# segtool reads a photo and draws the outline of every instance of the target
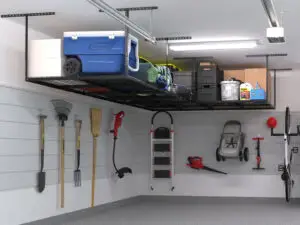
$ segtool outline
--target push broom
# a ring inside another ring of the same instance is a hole
[[[54,107],[58,117],[60,126],[60,186],[61,184],[60,193],[61,198],[60,207],[64,209],[64,164],[65,144],[65,121],[69,120],[68,119],[68,116],[72,108],[72,104],[68,102],[61,100],[53,100],[51,101]]]
[[[97,156],[96,152],[97,148],[97,138],[100,134],[101,121],[102,117],[102,113],[101,109],[92,108],[90,111],[91,130],[91,131],[93,138],[93,155],[92,182],[92,186],[91,203],[91,207],[94,207],[95,199],[95,190],[96,172],[96,160]]]

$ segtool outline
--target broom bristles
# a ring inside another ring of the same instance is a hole
[[[102,111],[101,109],[93,108],[90,111],[91,127],[91,132],[94,137],[96,137],[100,136],[100,131],[102,116]]]

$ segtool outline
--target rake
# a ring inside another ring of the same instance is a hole
[[[80,134],[82,122],[81,120],[77,120],[75,121],[76,133],[76,170],[74,172],[74,181],[75,187],[77,187],[81,186],[81,179],[80,162]]]
[[[96,162],[97,154],[96,156],[97,142],[97,138],[100,134],[101,121],[102,117],[102,113],[101,109],[97,109],[93,108],[90,111],[91,131],[93,138],[93,159],[92,178],[92,190],[91,203],[91,207],[94,207],[95,197],[95,189],[96,171]]]
[[[53,100],[51,101],[54,107],[58,117],[60,126],[60,154],[61,152],[60,159],[60,179],[61,187],[60,191],[61,196],[61,200],[60,204],[61,208],[64,208],[64,164],[65,144],[65,121],[69,120],[68,119],[68,116],[72,108],[72,104],[68,102],[61,100]]]

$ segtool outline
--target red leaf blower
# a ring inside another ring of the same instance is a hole
[[[212,172],[223,174],[225,174],[226,176],[227,173],[221,171],[205,166],[204,166],[202,157],[194,156],[195,157],[190,156],[189,158],[188,156],[188,162],[187,166],[188,166],[193,169],[199,170],[201,169],[206,170]]]
[[[111,134],[112,132],[114,136],[113,149],[113,154],[112,159],[114,168],[119,178],[123,178],[124,177],[126,173],[128,173],[132,174],[132,170],[128,167],[123,167],[119,169],[116,167],[115,160],[115,153],[116,143],[118,136],[118,130],[121,126],[122,125],[122,121],[125,115],[124,111],[121,111],[115,115],[114,127],[112,131],[111,129]]]

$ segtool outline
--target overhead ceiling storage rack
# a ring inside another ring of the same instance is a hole
[[[272,103],[267,101],[246,101],[206,102],[201,102],[179,96],[174,93],[162,90],[152,85],[128,75],[128,53],[125,51],[125,74],[117,74],[113,76],[108,75],[86,74],[79,73],[75,76],[31,78],[28,75],[28,30],[29,32],[28,21],[29,17],[44,16],[50,16],[55,15],[55,12],[41,12],[35,13],[11,14],[1,15],[1,18],[21,17],[25,17],[25,77],[26,81],[54,88],[88,96],[113,102],[154,111],[162,110],[175,111],[188,111],[211,110],[243,110],[274,109],[276,106],[276,73],[277,69],[274,69],[273,83],[272,88],[274,97]],[[124,23],[126,25],[125,32],[125,38],[127,44],[128,42],[129,28],[127,23],[133,23],[128,19],[130,11],[145,10],[154,10],[159,7],[152,6],[150,7],[121,8],[119,11],[124,11],[127,18]],[[155,41],[149,33],[142,34],[143,30],[135,31],[153,43]],[[284,55],[259,55],[254,57],[266,57],[266,67],[269,68],[269,57],[280,56]],[[192,58],[193,62],[198,63],[200,58]],[[193,81],[197,79],[197,73],[195,69]],[[90,2],[104,2],[100,0],[87,0]],[[118,11],[107,5],[111,11]],[[99,10],[104,10],[98,7]]]

